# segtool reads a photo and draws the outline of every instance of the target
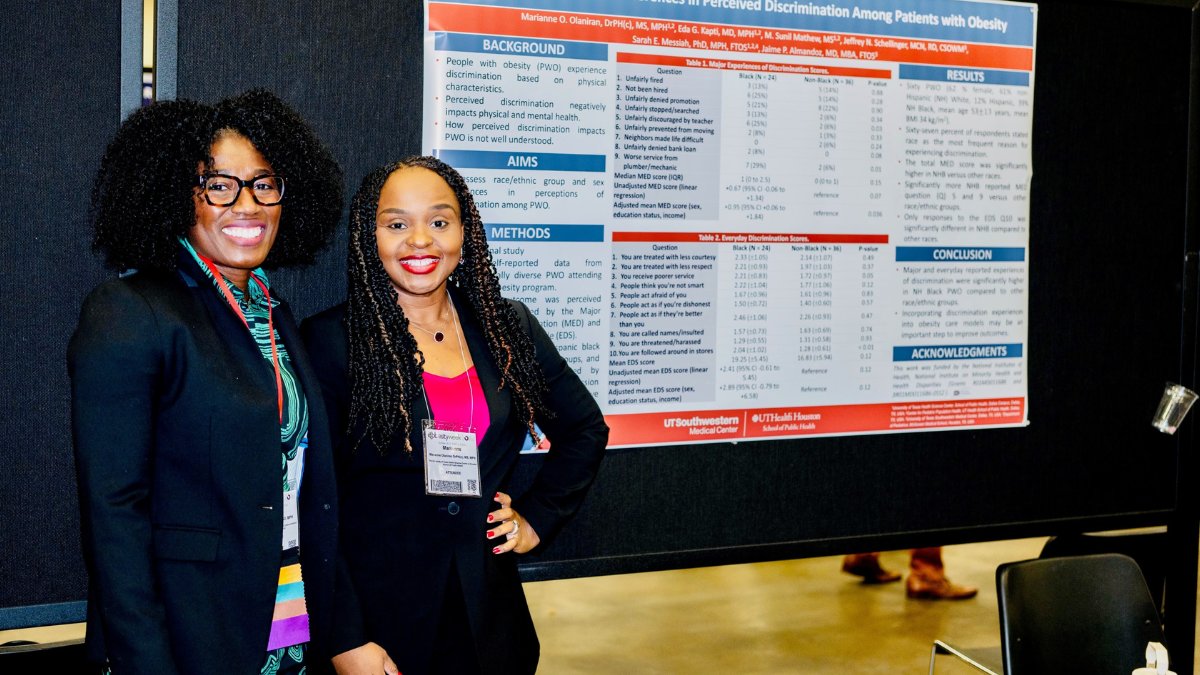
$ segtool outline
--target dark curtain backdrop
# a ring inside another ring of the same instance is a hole
[[[0,611],[15,606],[82,601],[86,588],[78,534],[78,512],[70,441],[68,387],[64,354],[84,295],[106,275],[91,252],[87,210],[92,179],[104,147],[120,123],[120,2],[91,0],[82,2],[4,2],[0,36],[6,55],[0,73],[0,125],[0,295],[0,330],[5,348],[0,353]]]

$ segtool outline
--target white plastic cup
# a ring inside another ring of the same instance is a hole
[[[1184,386],[1168,382],[1165,388],[1151,424],[1159,431],[1168,434],[1174,434],[1197,398],[1197,394]]]

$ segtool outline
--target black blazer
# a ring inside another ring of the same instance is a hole
[[[367,438],[353,451],[345,433],[350,391],[347,376],[347,343],[343,304],[305,320],[301,329],[321,382],[335,435],[334,445],[341,499],[342,543],[355,592],[348,597],[339,593],[339,613],[348,604],[351,608],[337,628],[346,648],[370,640],[383,645],[405,675],[427,673],[439,616],[452,564],[460,578],[472,634],[484,673],[532,673],[536,668],[540,649],[517,572],[517,555],[491,553],[494,543],[485,538],[487,513],[500,508],[491,497],[498,491],[506,491],[526,435],[523,412],[514,409],[509,388],[499,389],[499,374],[467,298],[455,292],[454,300],[489,409],[490,425],[479,447],[482,498],[437,497],[425,495],[420,421],[429,415],[422,406],[413,410],[412,457],[406,455],[401,438],[395,438],[384,456]],[[608,428],[593,398],[524,304],[509,301],[531,337],[549,388],[547,402],[556,417],[536,420],[553,445],[530,490],[514,497],[514,507],[535,529],[546,546],[578,508],[596,474],[607,443]]]
[[[282,530],[281,449],[274,373],[243,324],[190,257],[182,254],[177,272],[141,272],[100,285],[87,298],[68,352],[75,454],[83,528],[83,548],[90,578],[87,637],[89,657],[111,662],[114,673],[251,673],[264,664],[279,574]],[[301,560],[311,634],[309,662],[318,667],[327,659],[337,544],[336,492],[327,420],[320,391],[290,311],[282,302],[273,312],[275,327],[290,356],[309,405],[309,440],[300,492]]]

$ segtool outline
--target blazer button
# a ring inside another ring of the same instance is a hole
[[[460,507],[457,503],[452,501],[448,504],[447,508],[449,515],[457,515],[460,511]]]

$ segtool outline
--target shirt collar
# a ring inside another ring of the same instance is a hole
[[[264,287],[270,289],[267,273],[260,267],[253,269],[250,274],[261,282],[262,286],[257,283],[248,284],[247,291],[243,291],[222,273],[220,282],[213,275],[214,267],[210,267],[195,249],[186,237],[180,237],[179,241],[184,250],[190,255],[202,272],[213,284],[220,291],[222,282],[227,285],[236,300],[240,302],[248,300],[253,303],[260,304],[265,301]],[[272,298],[271,302],[272,306],[278,306],[278,301]]]

